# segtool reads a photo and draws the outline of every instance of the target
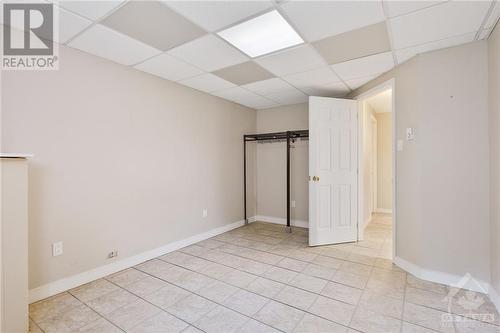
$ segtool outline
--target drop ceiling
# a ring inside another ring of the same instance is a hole
[[[232,1],[116,1],[59,1],[58,7],[60,18],[58,42],[113,61],[252,108],[261,109],[306,102],[310,95],[336,97],[342,97],[365,83],[420,53],[470,42],[487,37],[500,16],[500,3],[496,1]],[[241,23],[276,10],[298,34],[304,43],[268,54],[252,58],[221,38],[218,33]]]

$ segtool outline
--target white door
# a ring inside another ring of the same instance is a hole
[[[310,176],[309,187],[309,245],[312,246],[357,241],[357,202],[358,198],[357,171],[358,165],[357,158],[357,126],[358,102],[352,100],[318,97],[310,97],[309,102],[309,172]]]

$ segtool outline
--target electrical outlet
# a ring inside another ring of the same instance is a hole
[[[291,202],[291,208],[295,208],[296,206],[296,202],[297,201],[293,200]]]
[[[202,217],[205,218],[208,216],[208,209],[206,208],[205,207],[202,211]]]
[[[52,244],[52,253],[53,257],[58,256],[63,254],[63,242],[61,241]]]
[[[118,252],[116,250],[111,252],[108,254],[108,259],[114,258],[118,256]]]

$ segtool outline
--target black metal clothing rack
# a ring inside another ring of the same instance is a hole
[[[245,224],[248,224],[247,213],[247,200],[246,177],[246,143],[250,142],[269,141],[267,142],[278,141],[286,141],[287,147],[287,170],[286,174],[287,202],[286,218],[287,220],[287,231],[291,233],[290,214],[290,152],[291,144],[295,142],[296,139],[307,138],[309,137],[309,130],[294,130],[292,131],[258,134],[251,134],[243,136],[244,145],[243,149],[244,153],[244,218]]]

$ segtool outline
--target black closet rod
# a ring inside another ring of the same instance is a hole
[[[288,137],[293,139],[296,138],[306,138],[310,135],[308,135],[308,130],[294,130],[296,131],[278,132],[270,133],[256,134],[252,134],[244,135],[244,140],[247,141],[260,141],[267,140],[265,141],[274,140],[283,140],[288,138]]]

